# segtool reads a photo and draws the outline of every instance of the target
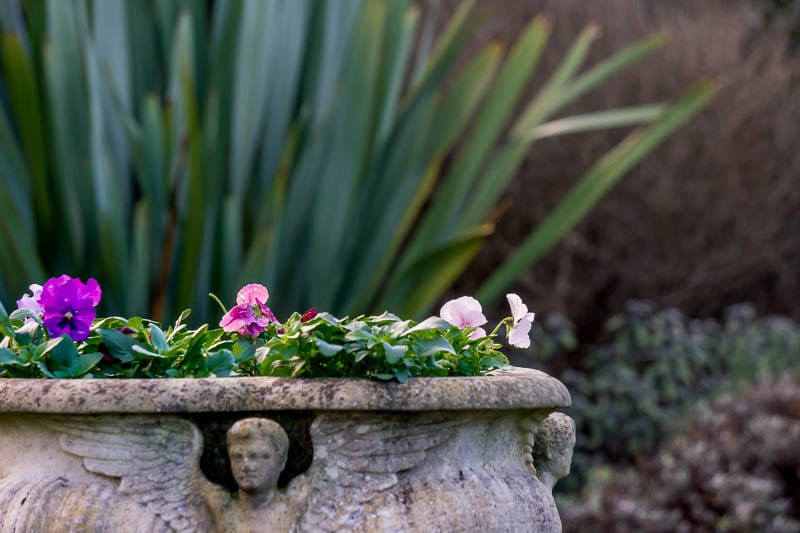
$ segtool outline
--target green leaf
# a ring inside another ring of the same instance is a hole
[[[129,363],[135,359],[134,348],[137,345],[141,347],[141,344],[136,341],[131,337],[124,334],[119,331],[110,329],[96,329],[95,331],[100,337],[107,348],[111,356],[119,360],[123,363]]]
[[[449,322],[439,317],[429,317],[411,328],[406,330],[401,336],[406,336],[423,331],[437,330],[442,331],[447,331],[453,327]]]
[[[327,312],[319,312],[314,319],[321,320],[330,325],[338,327],[340,324],[340,320],[331,314]]]
[[[162,354],[156,353],[148,349],[141,345],[136,344],[132,347],[132,351],[139,355],[138,358],[140,359],[145,358],[156,358],[161,359],[164,357]]]
[[[163,354],[168,351],[170,347],[166,340],[164,332],[155,324],[151,324],[149,328],[150,334],[150,340],[152,345],[159,353]]]
[[[3,336],[12,338],[12,339],[16,337],[13,326],[5,309],[0,301],[0,332]]]
[[[486,100],[480,110],[463,148],[458,152],[444,180],[398,265],[395,274],[401,272],[437,244],[448,233],[448,222],[459,209],[467,192],[472,188],[479,169],[491,147],[495,144],[536,66],[549,36],[549,26],[543,18],[535,18],[516,41],[498,75],[496,82],[491,86]]]
[[[72,339],[65,335],[50,341],[41,356],[47,355],[47,367],[56,378],[76,378],[86,373],[98,363],[104,357],[99,353],[93,353],[80,355],[76,346]]]
[[[59,371],[54,371],[54,375],[58,378],[76,378],[84,375],[96,366],[103,357],[103,354],[99,353],[87,353],[79,356],[70,367]]]
[[[206,360],[206,370],[218,377],[226,377],[230,375],[235,362],[233,353],[229,350],[223,350],[225,349],[212,353],[211,352]]]
[[[410,372],[408,368],[402,367],[394,370],[394,376],[396,380],[400,383],[404,383],[411,377]]]
[[[361,324],[355,323],[345,336],[345,340],[350,341],[361,341],[359,340],[374,341],[376,337],[367,329],[365,325]]]
[[[387,295],[379,307],[396,310],[398,314],[406,316],[417,316],[427,311],[444,291],[455,281],[478,252],[485,238],[492,230],[491,226],[486,225],[477,228],[465,235],[456,238],[422,257],[399,275],[386,291]]]
[[[235,363],[238,364],[251,360],[256,356],[256,347],[254,343],[247,341],[239,341],[234,346],[233,351]]]
[[[317,337],[314,337],[314,340],[317,345],[319,349],[321,354],[326,357],[331,357],[335,355],[343,350],[344,346],[327,342]]]
[[[394,364],[401,360],[408,350],[410,348],[406,345],[392,345],[385,341],[382,341],[381,343],[384,349],[385,356],[386,360],[389,364]]]
[[[415,342],[415,346],[418,357],[423,358],[429,357],[441,352],[444,352],[452,354],[456,354],[455,350],[449,341],[444,338],[438,337],[436,338],[419,340]]]
[[[42,101],[39,88],[40,81],[36,78],[31,59],[20,39],[20,35],[10,34],[3,34],[0,43],[2,51],[2,61],[11,109],[15,115],[15,122],[19,130],[28,170],[29,170],[38,223],[44,228],[51,229],[53,221],[52,205],[49,185],[47,179],[47,168],[49,153],[44,127],[45,123],[42,114]]]
[[[516,132],[523,130],[530,131],[537,125],[550,113],[556,109],[563,100],[563,91],[582,64],[590,49],[592,43],[599,33],[599,28],[593,24],[586,27],[578,36],[555,71],[544,86],[539,92],[533,102],[528,105],[514,127],[512,136],[516,136]]]
[[[636,125],[652,122],[661,117],[667,105],[655,105],[637,106],[590,113],[568,117],[546,123],[539,126],[534,130],[529,138],[535,140],[547,137],[573,133]]]
[[[231,146],[229,180],[232,195],[237,198],[244,198],[247,190],[247,180],[254,165],[257,142],[259,140],[272,85],[268,81],[271,73],[268,67],[270,63],[270,54],[276,53],[267,44],[275,41],[264,38],[270,35],[270,30],[280,29],[277,24],[276,17],[277,2],[245,0],[242,4],[238,34],[237,53],[234,57],[234,71],[231,115]]]
[[[413,83],[410,98],[414,98],[423,91],[425,87],[431,85],[444,74],[466,42],[477,22],[475,18],[470,16],[476,0],[463,0],[453,14],[443,32],[436,42],[435,46],[419,77]]]
[[[18,364],[22,362],[17,358],[15,353],[8,349],[0,347],[0,365],[14,364]]]
[[[716,91],[716,87],[711,81],[701,81],[674,103],[668,106],[659,120],[646,128],[634,131],[590,169],[587,173],[505,263],[481,287],[475,296],[486,305],[495,301],[517,278],[521,272],[532,264],[551,248],[579,222],[604,193],[645,156],[663,142],[668,136],[708,103]]]
[[[461,133],[480,100],[484,95],[497,69],[502,52],[502,46],[498,43],[492,43],[481,51],[464,70],[448,90],[439,107],[433,128],[430,132],[430,138],[428,142],[435,146],[438,153],[450,147]]]
[[[94,245],[95,219],[93,183],[85,166],[90,159],[88,133],[90,129],[88,121],[89,111],[87,104],[86,68],[81,47],[82,41],[89,32],[84,1],[66,2],[50,2],[46,3],[49,40],[44,49],[43,66],[47,84],[49,118],[52,129],[54,156],[52,167],[55,179],[49,197],[57,196],[60,200],[56,205],[61,209],[56,214],[70,263],[74,271],[83,271],[87,257],[92,257],[86,251]]]

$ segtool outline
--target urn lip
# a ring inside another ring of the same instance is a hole
[[[308,410],[315,411],[363,411],[520,410],[567,408],[571,403],[569,392],[560,381],[538,370],[510,367],[476,377],[411,378],[404,384],[352,378],[287,378],[265,377],[136,379],[38,379],[0,378],[0,413],[48,413],[81,414],[119,413],[177,413]]]

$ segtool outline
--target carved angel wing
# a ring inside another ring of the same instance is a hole
[[[150,514],[157,515],[175,531],[204,531],[212,524],[203,495],[204,479],[198,465],[203,445],[202,435],[191,422],[177,417],[119,416],[97,416],[90,419],[59,418],[50,425],[62,433],[59,442],[63,450],[83,458],[83,465],[90,472],[120,479],[118,492],[131,498],[139,504]]]
[[[308,473],[312,484],[306,511],[301,524],[301,530],[334,530],[347,527],[347,517],[354,518],[363,504],[398,484],[400,474],[421,465],[430,451],[449,440],[460,423],[439,415],[386,414],[381,416],[373,414],[358,415],[341,413],[319,415],[311,426],[311,435],[314,451],[314,462]]]

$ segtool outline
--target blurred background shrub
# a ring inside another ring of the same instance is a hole
[[[656,456],[638,466],[636,472],[615,472],[599,469],[576,502],[563,507],[563,523],[565,532],[677,532],[702,531],[795,533],[800,531],[800,438],[800,378],[796,375],[774,380],[763,380],[755,387],[721,397],[712,404],[697,404],[689,421],[673,439],[662,447]]]
[[[758,379],[779,376],[786,371],[800,371],[800,324],[781,316],[758,317],[752,305],[741,304],[729,307],[722,320],[688,318],[676,309],[659,310],[652,302],[629,302],[624,313],[609,320],[607,328],[613,337],[606,345],[580,347],[585,352],[578,367],[562,370],[551,368],[570,389],[574,405],[566,411],[575,419],[578,433],[572,474],[556,487],[561,491],[568,492],[582,485],[593,466],[633,466],[656,451],[659,445],[673,435],[700,402]],[[576,344],[569,338],[572,328],[558,316],[556,320],[544,320],[534,336],[538,339],[535,356],[557,353]],[[532,364],[532,360],[514,359],[518,363]]]
[[[209,290],[227,299],[242,283],[259,281],[274,289],[270,304],[280,316],[312,306],[341,314],[387,309],[415,317],[427,311],[464,270],[492,230],[496,203],[536,139],[577,131],[645,124],[597,159],[532,234],[475,291],[491,301],[565,234],[623,174],[709,100],[714,88],[701,81],[671,105],[653,103],[552,122],[554,115],[610,78],[661,48],[663,35],[647,38],[582,69],[598,29],[588,24],[559,55],[533,94],[521,99],[548,40],[550,25],[543,19],[528,20],[506,54],[497,42],[464,57],[461,53],[478,21],[468,1],[456,8],[440,32],[434,32],[432,19],[418,32],[419,12],[409,1],[217,0],[135,1],[2,0],[2,64],[0,130],[0,190],[8,208],[0,224],[0,299],[15,299],[29,283],[57,273],[97,277],[104,288],[103,312],[168,319],[190,306],[195,321],[209,320]],[[463,68],[452,71],[460,56]]]

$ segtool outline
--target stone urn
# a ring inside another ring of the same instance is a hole
[[[56,380],[0,379],[0,532],[137,531],[560,531],[561,525],[551,490],[555,482],[568,473],[575,433],[572,419],[554,410],[570,405],[569,393],[559,381],[537,370],[511,368],[480,377],[414,378],[403,384],[357,379],[303,379],[256,377],[204,379]]]

